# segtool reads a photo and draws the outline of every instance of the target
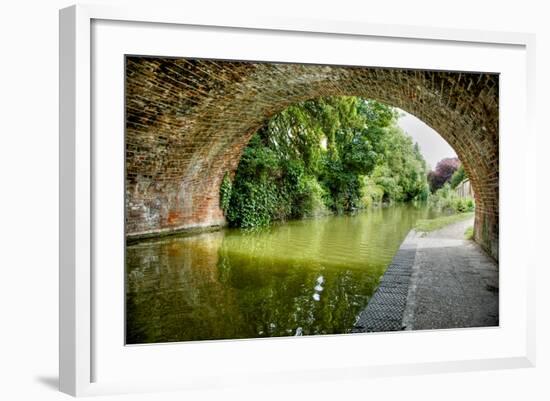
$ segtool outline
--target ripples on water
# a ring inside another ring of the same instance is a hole
[[[346,333],[350,331],[358,314],[366,305],[380,278],[408,232],[419,218],[426,218],[428,213],[425,209],[409,205],[375,209],[352,216],[340,216],[288,222],[260,230],[229,229],[187,237],[170,237],[156,241],[146,241],[126,247],[126,339],[128,344],[198,340]]]

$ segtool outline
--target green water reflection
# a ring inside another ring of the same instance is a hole
[[[327,217],[315,220],[294,221],[251,232],[239,229],[230,229],[188,237],[172,237],[157,241],[148,241],[128,246],[126,256],[126,339],[128,344],[200,340],[345,333],[350,331],[359,312],[364,308],[400,244],[417,219],[431,217],[425,208],[407,205],[375,209],[352,216]]]

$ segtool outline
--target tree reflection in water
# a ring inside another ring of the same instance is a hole
[[[156,241],[146,241],[126,247],[126,339],[128,344],[201,340],[346,333],[350,331],[360,310],[365,307],[381,276],[404,238],[417,219],[429,217],[426,208],[407,205],[370,210],[353,216],[341,216],[310,220],[293,221],[259,230],[230,229],[188,237],[171,237]]]

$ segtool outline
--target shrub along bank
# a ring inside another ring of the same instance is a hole
[[[429,205],[430,207],[446,213],[458,213],[473,212],[475,207],[474,199],[470,197],[460,197],[452,187],[447,182],[444,186],[429,196]]]

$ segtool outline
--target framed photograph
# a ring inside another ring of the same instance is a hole
[[[60,11],[60,390],[75,395],[197,389],[240,384],[364,377],[535,366],[533,227],[536,214],[528,198],[535,161],[533,128],[534,36],[526,34],[375,25],[364,22],[305,20],[195,15],[151,9],[118,9],[102,6],[74,6]]]

